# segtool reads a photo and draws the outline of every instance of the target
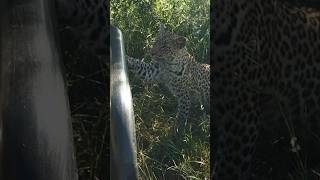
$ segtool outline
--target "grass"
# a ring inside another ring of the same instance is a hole
[[[82,50],[76,49],[76,45],[64,43],[63,63],[65,68],[65,76],[69,99],[72,121],[73,133],[79,180],[105,180],[109,179],[107,170],[108,170],[109,165],[107,160],[109,155],[109,110],[108,106],[109,102],[107,92],[108,70],[104,62],[89,54]]]
[[[199,105],[195,107],[190,120],[189,131],[185,134],[176,138],[172,136],[171,129],[176,119],[176,100],[166,89],[157,84],[146,84],[130,76],[133,96],[137,135],[138,157],[139,172],[141,179],[149,179],[153,180],[164,179],[208,179],[209,175],[210,167],[209,120],[209,115],[201,111]]]
[[[138,156],[138,162],[141,179],[205,179],[209,177],[210,162],[209,127],[209,118],[201,109],[197,99],[196,99],[187,133],[179,138],[174,138],[171,133],[171,128],[176,119],[177,108],[176,99],[169,93],[167,89],[158,84],[145,84],[131,74],[129,77],[132,89],[137,134]],[[165,24],[166,28],[178,34],[188,38],[187,49],[194,56],[197,61],[204,63],[208,63],[209,35],[209,9],[210,1],[206,0],[193,1],[191,0],[156,0],[152,1],[146,0],[141,0],[134,3],[128,1],[112,0],[110,3],[110,15],[111,23],[120,29],[123,34],[125,48],[127,55],[137,58],[144,57],[152,45],[158,30],[159,24]]]

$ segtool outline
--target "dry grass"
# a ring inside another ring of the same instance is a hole
[[[63,57],[66,77],[65,76],[68,91],[72,120],[74,140],[79,178],[81,180],[105,180],[109,179],[107,172],[109,166],[108,162],[109,140],[109,103],[107,91],[107,83],[109,80],[108,70],[106,69],[105,62],[101,61],[82,50],[74,50],[72,44],[68,45]]]

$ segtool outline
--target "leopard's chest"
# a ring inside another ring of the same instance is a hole
[[[200,92],[200,90],[197,77],[197,72],[193,71],[195,70],[191,68],[187,65],[183,68],[185,69],[181,68],[176,69],[175,73],[172,73],[172,71],[168,71],[165,73],[167,73],[164,79],[164,83],[169,87],[169,89],[175,88],[176,89],[181,89],[186,90],[191,93],[195,94],[199,94]]]

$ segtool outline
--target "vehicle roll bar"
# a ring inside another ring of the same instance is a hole
[[[138,179],[136,147],[135,126],[132,99],[128,78],[125,58],[125,54],[122,34],[120,30],[111,25],[110,29],[111,55],[111,87],[110,91],[111,103],[110,135],[111,139],[111,180],[133,180]]]

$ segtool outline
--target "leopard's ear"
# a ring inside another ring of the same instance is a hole
[[[175,39],[175,40],[178,47],[179,49],[180,47],[180,49],[185,47],[186,46],[187,38],[180,36]]]

